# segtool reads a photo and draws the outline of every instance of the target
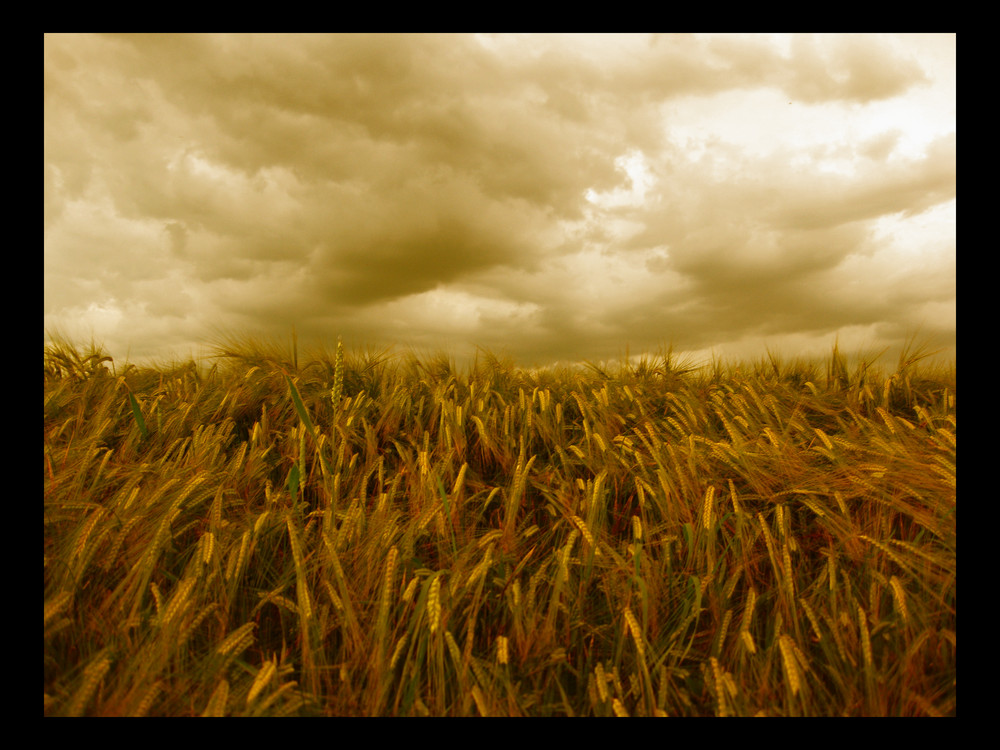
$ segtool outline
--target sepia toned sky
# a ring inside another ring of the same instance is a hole
[[[894,350],[913,335],[954,354],[956,319],[956,35],[64,35],[44,36],[44,325],[47,332],[100,343],[117,359],[203,356],[221,332],[289,339],[293,325],[301,342],[320,341],[471,356],[479,346],[528,366],[654,353],[667,346],[695,357],[826,356],[837,337],[841,349]]]

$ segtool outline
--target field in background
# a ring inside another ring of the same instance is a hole
[[[955,367],[927,366],[922,351],[907,350],[893,369],[849,363],[835,347],[825,363],[776,360],[692,369],[669,354],[612,367],[527,371],[486,352],[462,372],[446,359],[329,351],[306,358],[247,338],[219,345],[213,366],[119,367],[101,352],[58,341],[44,350],[44,671],[45,715],[491,715],[495,716],[956,715],[956,442]]]

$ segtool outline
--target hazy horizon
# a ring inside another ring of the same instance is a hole
[[[686,358],[828,357],[835,339],[842,351],[896,354],[912,337],[954,358],[956,339],[956,40],[955,34],[843,35],[103,35],[47,34],[44,38],[44,329],[82,343],[95,340],[118,362],[206,357],[221,333],[289,342],[294,327],[302,351],[342,339],[348,348],[449,353],[461,362],[483,348],[527,367],[672,352]]]

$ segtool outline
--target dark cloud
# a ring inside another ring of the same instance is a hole
[[[893,243],[874,234],[878,223],[931,215],[955,201],[955,123],[930,137],[913,129],[932,120],[931,93],[953,99],[954,43],[932,37],[707,35],[616,36],[510,35],[344,35],[47,35],[45,41],[45,324],[88,323],[137,356],[165,346],[187,346],[212,325],[283,335],[292,325],[318,338],[343,334],[368,341],[505,349],[530,361],[613,356],[629,341],[633,352],[669,339],[697,349],[751,336],[837,330],[904,318],[929,300],[954,301],[954,277],[939,272],[954,251],[953,215],[927,252],[938,275],[916,269],[876,305],[852,258],[883,259]],[[925,118],[892,114],[905,105],[927,114]]]

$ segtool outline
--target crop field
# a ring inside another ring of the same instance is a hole
[[[208,361],[145,367],[117,364],[100,349],[57,341],[44,349],[44,714],[50,716],[956,716],[956,378],[954,365],[940,366],[912,346],[887,367],[849,359],[835,347],[825,361],[760,361],[693,367],[667,352],[637,361],[529,371],[486,351],[462,369],[448,358],[328,349],[309,353],[245,336],[220,343]]]

